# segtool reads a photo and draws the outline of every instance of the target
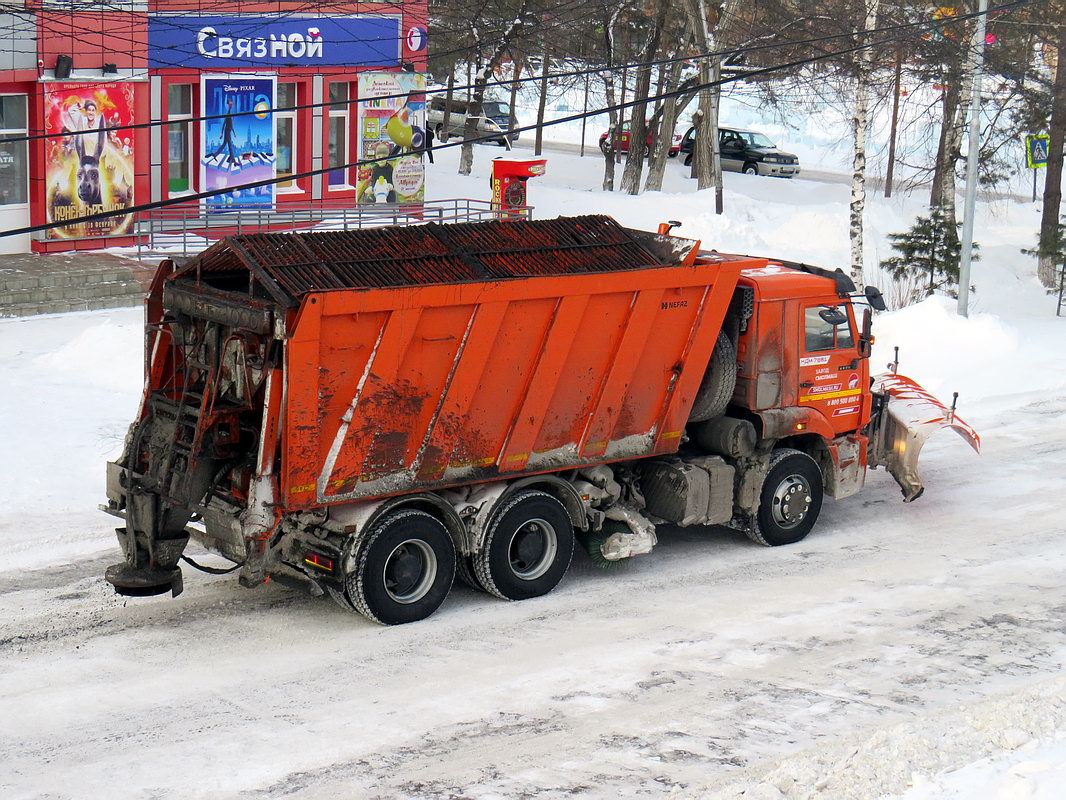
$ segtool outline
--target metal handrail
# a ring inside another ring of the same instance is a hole
[[[188,256],[203,250],[215,240],[228,235],[265,231],[296,231],[347,230],[390,225],[412,225],[430,222],[445,223],[499,219],[532,218],[532,206],[510,209],[503,215],[499,204],[470,197],[426,201],[420,204],[392,204],[352,205],[351,201],[315,200],[301,203],[281,202],[275,208],[209,212],[196,201],[148,211],[134,213],[133,234],[136,240],[138,259],[157,256],[160,251],[175,253],[180,246],[181,256]]]

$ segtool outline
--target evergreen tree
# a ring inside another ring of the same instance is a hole
[[[951,296],[957,296],[961,247],[959,236],[960,223],[950,225],[942,207],[933,207],[928,217],[919,217],[908,232],[888,235],[892,248],[899,254],[881,262],[881,267],[889,271],[897,281],[920,275],[928,279],[925,295],[930,296],[940,289]],[[978,260],[976,242],[973,246],[972,261]]]

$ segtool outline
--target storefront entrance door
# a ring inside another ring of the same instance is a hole
[[[30,222],[28,177],[29,173],[28,143],[24,138],[27,134],[27,95],[0,95],[0,233],[28,226]],[[0,254],[21,253],[29,252],[30,242],[28,234],[0,237]],[[8,141],[12,139],[23,139],[20,141]]]

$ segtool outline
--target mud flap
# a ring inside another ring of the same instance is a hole
[[[925,443],[934,432],[942,428],[951,428],[979,454],[980,438],[976,431],[930,393],[910,378],[897,374],[887,373],[874,377],[872,391],[883,397],[883,403],[875,420],[876,432],[871,438],[870,466],[884,466],[902,488],[904,502],[911,502],[922,495],[924,488],[917,469],[920,453]]]

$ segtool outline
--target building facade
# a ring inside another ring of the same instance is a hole
[[[426,70],[426,2],[334,3],[315,13],[308,4],[288,2],[240,2],[214,5],[194,0],[151,0],[145,4],[94,0],[27,0],[25,11],[0,14],[0,25],[9,34],[0,46],[0,231],[77,219],[93,213],[112,216],[0,239],[0,252],[59,251],[133,244],[136,219],[123,209],[256,182],[263,185],[188,203],[220,210],[256,207],[268,212],[311,203],[339,204],[374,198],[365,185],[371,178],[349,165],[373,149],[378,122],[363,122],[359,88],[392,97],[416,84],[406,78]],[[414,184],[409,168],[388,187]]]

